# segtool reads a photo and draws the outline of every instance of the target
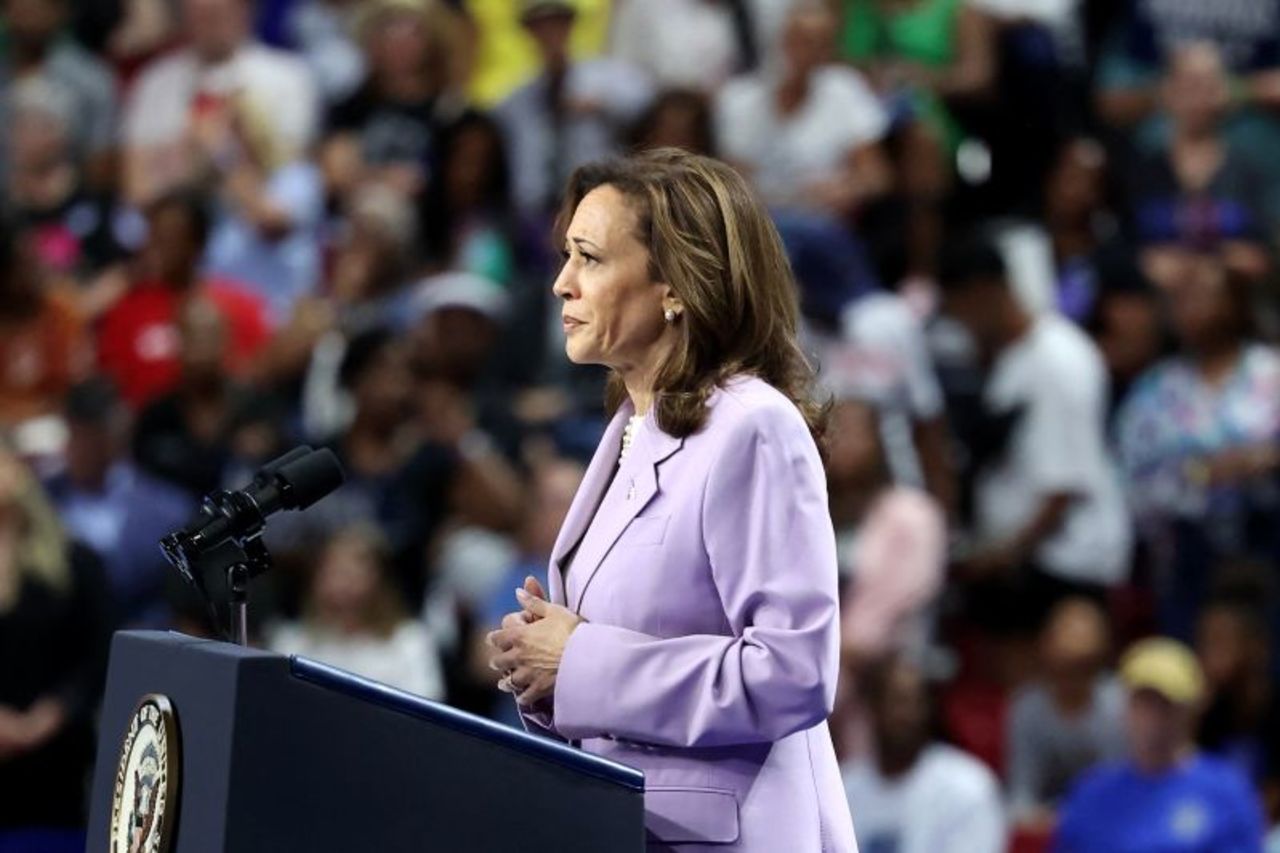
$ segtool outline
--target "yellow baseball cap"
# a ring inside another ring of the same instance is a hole
[[[1174,704],[1189,705],[1199,702],[1205,691],[1204,679],[1198,660],[1190,649],[1182,643],[1166,638],[1148,638],[1133,644],[1123,656],[1120,666],[1120,677],[1130,690],[1152,690]]]

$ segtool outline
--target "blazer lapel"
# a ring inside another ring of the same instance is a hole
[[[548,576],[551,602],[567,605],[568,597],[563,585],[562,562],[567,554],[580,542],[601,503],[620,450],[622,435],[627,421],[634,411],[630,402],[625,401],[608,425],[570,506],[553,547]]]
[[[566,590],[566,601],[573,600],[572,610],[578,611],[590,583],[618,539],[630,523],[658,492],[658,466],[683,446],[683,440],[664,434],[650,417],[644,421],[633,440],[626,462],[620,468],[615,481],[601,501],[593,519],[588,519],[588,526],[570,571],[570,586],[574,593],[570,599],[570,590]],[[614,459],[618,448],[614,448]]]

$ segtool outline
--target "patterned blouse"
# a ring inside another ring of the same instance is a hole
[[[1191,361],[1177,356],[1158,364],[1141,377],[1121,407],[1117,422],[1118,451],[1127,482],[1131,504],[1139,520],[1153,521],[1162,518],[1205,518],[1239,511],[1255,486],[1212,487],[1207,483],[1205,462],[1224,450],[1254,448],[1280,441],[1280,349],[1260,344],[1248,344],[1244,348],[1232,373],[1218,385],[1207,383]]]

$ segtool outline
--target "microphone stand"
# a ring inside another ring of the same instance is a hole
[[[227,579],[229,591],[229,617],[231,637],[233,642],[242,646],[248,646],[248,585],[252,578],[272,569],[271,555],[259,535],[240,543],[241,556],[227,568]]]

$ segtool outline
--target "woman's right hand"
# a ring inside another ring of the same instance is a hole
[[[521,610],[507,614],[501,621],[501,628],[505,629],[531,623],[541,618],[523,607]],[[547,596],[538,580],[531,575],[526,577],[523,586],[524,591],[533,597],[547,600]],[[502,692],[513,693],[506,673],[498,681],[497,686]]]

